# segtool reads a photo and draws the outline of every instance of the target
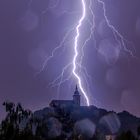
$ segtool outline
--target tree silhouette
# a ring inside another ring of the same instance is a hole
[[[138,140],[140,140],[140,125],[137,129],[137,132]]]
[[[136,140],[136,139],[132,132],[130,130],[126,132],[122,132],[116,139],[117,140]]]
[[[19,102],[16,106],[14,103],[6,101],[6,102],[3,103],[3,105],[5,108],[5,110],[7,114],[6,113],[6,118],[1,122],[0,133],[0,139],[3,140],[14,140],[19,138],[21,134],[22,135],[28,135],[32,136],[32,112],[29,110],[27,110],[23,109],[23,108]],[[22,131],[19,129],[22,121],[26,120],[24,119],[28,120],[26,126],[24,130]],[[25,130],[26,128],[26,132]]]

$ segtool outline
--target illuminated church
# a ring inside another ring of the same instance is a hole
[[[50,104],[50,107],[69,107],[76,106],[80,106],[80,93],[79,93],[77,85],[76,86],[75,91],[73,96],[73,100],[52,100]]]

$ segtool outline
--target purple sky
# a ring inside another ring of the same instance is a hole
[[[58,46],[64,35],[68,30],[75,26],[81,13],[80,0],[58,0],[58,5],[56,0],[33,0],[31,4],[29,0],[20,1],[18,0],[14,0],[12,1],[0,1],[0,77],[0,105],[5,100],[8,100],[16,102],[20,102],[26,107],[35,110],[42,108],[48,105],[51,100],[58,97],[57,91],[57,87],[52,88],[48,86],[53,79],[58,76],[64,66],[72,59],[73,53],[72,47],[73,43],[74,32],[69,36],[65,43],[63,53],[61,49],[55,54],[55,58],[51,60],[42,72],[36,76],[36,74],[41,68],[46,57],[50,56],[53,49]],[[88,73],[91,75],[91,80],[88,79],[90,88],[89,87],[88,93],[91,104],[110,110],[121,111],[126,110],[140,117],[140,73],[140,28],[140,7],[139,9],[140,1],[138,0],[105,0],[107,15],[110,21],[121,34],[128,40],[134,43],[128,43],[127,46],[137,58],[133,58],[127,53],[114,41],[112,33],[107,26],[103,17],[103,11],[100,5],[95,2],[93,8],[96,18],[95,38],[96,38],[96,49],[95,47],[95,43],[93,39],[88,43],[85,49],[85,56],[82,64],[87,68]],[[72,78],[61,86],[59,97],[61,99],[71,99],[76,84]],[[89,31],[87,24],[89,22],[85,22],[82,28],[81,33],[82,35],[80,39],[81,45]],[[3,117],[4,111],[1,105],[0,106],[0,119]],[[65,74],[65,75],[69,74],[71,67],[70,68]],[[46,8],[47,12],[43,12]]]

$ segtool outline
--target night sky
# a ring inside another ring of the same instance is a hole
[[[75,31],[71,32],[63,45],[63,47],[55,53],[55,57],[49,61],[48,65],[42,70],[44,60],[50,56],[53,49],[58,46],[66,33],[76,25],[78,20],[81,15],[81,9],[80,0],[19,0],[1,0],[0,3],[0,105],[3,101],[7,100],[15,102],[21,102],[25,107],[34,111],[35,110],[46,107],[52,99],[71,99],[75,88],[76,82],[73,76],[67,81],[61,85],[58,95],[58,88],[49,86],[49,83],[55,79],[61,72],[63,67],[72,60],[73,54],[73,44]],[[111,23],[128,41],[125,46],[133,53],[134,57],[133,57],[119,44],[115,40],[111,31],[107,26],[104,18],[102,6],[94,0],[92,6],[95,16],[95,21],[96,25],[94,39],[92,35],[92,40],[88,42],[84,50],[85,57],[83,59],[83,66],[86,67],[91,78],[88,78],[89,87],[88,91],[83,74],[82,78],[85,88],[90,99],[90,103],[96,106],[110,110],[119,111],[126,110],[140,117],[140,47],[140,0],[104,0],[106,7],[106,14]],[[90,30],[88,20],[88,16],[82,27],[79,46],[83,43]],[[0,107],[0,120],[4,115],[4,110],[1,104]],[[67,77],[71,71],[71,65],[70,68],[65,72],[64,77]],[[91,20],[90,15],[89,20]]]

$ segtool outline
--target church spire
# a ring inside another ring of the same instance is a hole
[[[77,84],[75,90],[74,95],[79,95],[78,87]]]
[[[76,85],[75,91],[73,97],[74,104],[80,106],[80,94],[78,90],[78,86]]]
[[[78,88],[76,83],[76,87],[75,91],[78,91]]]

